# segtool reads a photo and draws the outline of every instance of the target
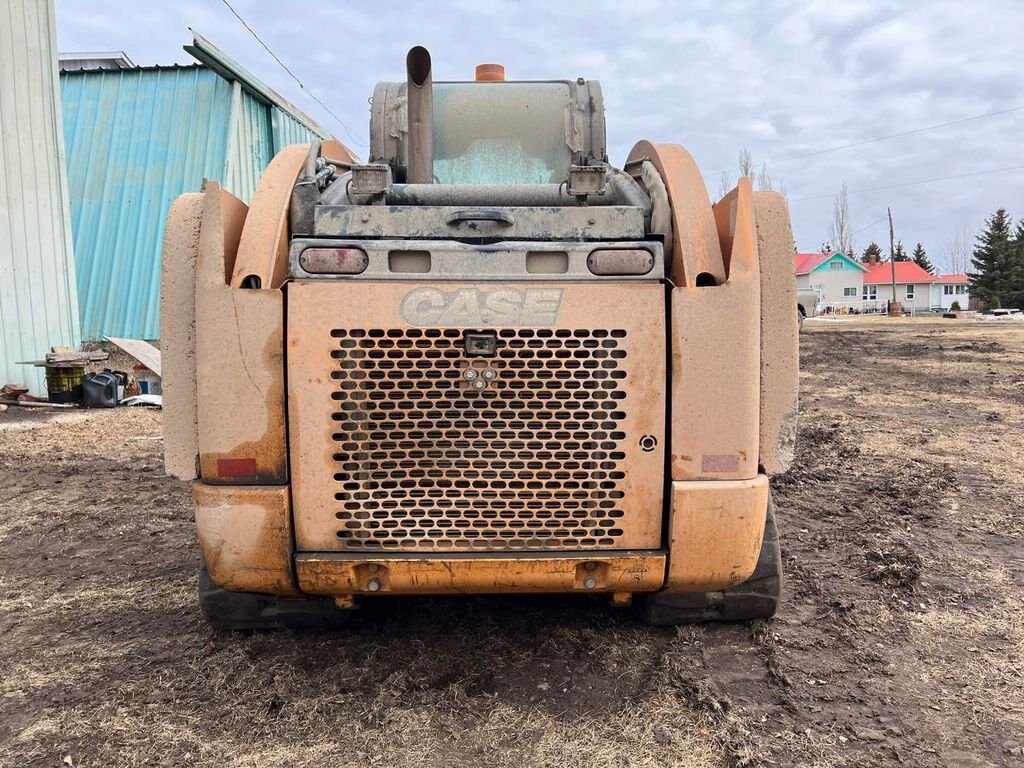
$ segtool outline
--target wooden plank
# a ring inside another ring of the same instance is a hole
[[[161,377],[161,359],[160,350],[147,342],[142,340],[120,338],[108,336],[104,338],[134,358],[156,374]]]

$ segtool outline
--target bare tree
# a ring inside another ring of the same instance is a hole
[[[773,186],[772,179],[768,171],[766,162],[763,162],[757,176],[757,184],[759,189],[763,191],[773,191]]]
[[[738,160],[740,176],[743,177],[754,178],[754,164],[752,156],[750,152],[747,148],[742,148],[739,153]]]
[[[839,194],[834,198],[833,217],[831,227],[831,236],[832,244],[841,252],[847,255],[852,255],[855,251],[855,245],[853,235],[853,230],[849,214],[847,185],[844,180]]]
[[[723,198],[731,191],[732,187],[729,177],[726,171],[722,171],[719,182],[719,199]]]
[[[969,226],[965,223],[961,223],[947,244],[944,260],[944,266],[953,274],[962,274],[966,272],[970,263],[971,255],[972,235]]]

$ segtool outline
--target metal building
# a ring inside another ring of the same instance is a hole
[[[199,190],[204,179],[217,180],[242,200],[249,202],[264,168],[283,146],[329,136],[316,122],[283,99],[196,33],[193,45],[185,47],[201,65],[86,69],[61,73],[64,132],[83,339],[98,339],[105,335],[156,340],[160,331],[158,313],[162,235],[168,208],[180,193]]]
[[[61,126],[61,106],[58,90],[54,10],[52,0],[9,0],[0,4],[0,384],[26,384],[36,395],[45,391],[39,369],[16,364],[21,360],[39,359],[54,345],[78,346],[79,340],[78,309]]]

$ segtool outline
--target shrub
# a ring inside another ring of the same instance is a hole
[[[954,300],[951,305],[950,309],[952,310],[950,311],[961,311],[961,306],[958,300]]]

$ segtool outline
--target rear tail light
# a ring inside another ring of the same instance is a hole
[[[643,275],[648,273],[654,268],[654,257],[651,252],[643,249],[600,249],[591,252],[587,259],[587,266],[592,274],[603,276],[630,275]]]
[[[368,256],[363,250],[356,248],[307,248],[299,255],[299,265],[307,272],[313,274],[359,274],[365,271],[368,265]]]

